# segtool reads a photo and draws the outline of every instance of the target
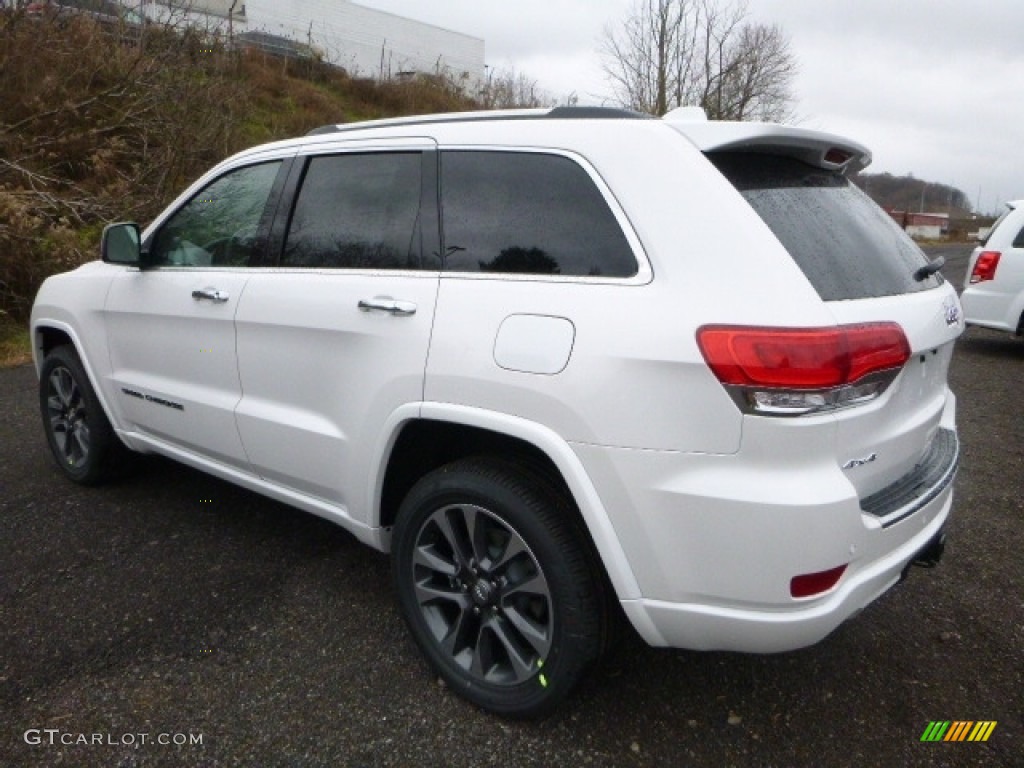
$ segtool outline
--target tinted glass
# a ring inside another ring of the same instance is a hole
[[[869,198],[840,174],[813,167],[791,158],[749,153],[719,153],[708,156],[736,187],[786,248],[823,300],[843,300],[889,296],[925,290],[939,285],[943,279],[937,275],[918,282],[913,273],[929,262],[924,254],[895,222]]]
[[[282,265],[315,268],[420,269],[420,249],[417,231],[421,184],[421,155],[417,153],[350,154],[312,158],[296,202],[282,259]]]
[[[1011,208],[1007,208],[993,223],[989,229],[988,233],[982,238],[978,238],[982,246],[987,246],[994,233],[999,229],[1003,222],[1010,214],[1014,210]]]
[[[1017,248],[1024,248],[1024,228],[1022,228],[1020,232],[1019,231],[1012,243],[1012,247]]]
[[[162,226],[151,243],[147,262],[155,266],[246,266],[262,247],[261,224],[273,184],[281,164],[277,161],[231,171],[206,187],[170,217]]]
[[[447,271],[519,273],[553,275],[628,277],[637,273],[636,259],[611,210],[588,174],[571,159],[555,155],[498,152],[461,151],[442,154],[442,195],[444,235]]]

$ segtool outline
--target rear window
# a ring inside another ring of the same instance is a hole
[[[928,262],[927,257],[893,220],[868,197],[841,174],[814,167],[792,158],[761,154],[724,152],[710,154],[709,158],[739,191],[785,247],[824,301],[882,297],[926,290],[940,285],[943,279],[937,274],[918,282],[913,274]]]

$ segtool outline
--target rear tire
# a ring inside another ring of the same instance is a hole
[[[491,713],[513,717],[538,717],[547,714],[573,689],[586,669],[600,655],[605,625],[603,591],[583,529],[567,498],[524,467],[496,459],[475,458],[457,461],[425,475],[410,491],[399,510],[394,530],[393,571],[401,612],[423,654],[452,690]]]
[[[127,464],[130,455],[113,430],[75,350],[68,344],[52,349],[43,362],[39,383],[39,400],[42,419],[49,446],[56,463],[68,478],[81,485],[95,485],[109,478]]]

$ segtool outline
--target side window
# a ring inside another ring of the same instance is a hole
[[[1016,236],[1012,244],[1012,248],[1024,248],[1024,229],[1023,227],[1019,233]]]
[[[163,224],[149,245],[148,263],[153,266],[247,266],[262,247],[261,224],[274,182],[281,166],[281,160],[233,170],[211,183],[177,211]]]
[[[1012,208],[1007,207],[996,219],[990,227],[988,233],[984,238],[980,238],[980,243],[983,247],[988,245],[989,241],[997,230],[1000,228],[1006,218],[1013,212]]]
[[[421,154],[417,152],[397,152],[319,156],[311,159],[295,204],[281,262],[282,266],[318,268],[421,269],[421,253],[418,222],[421,193]]]
[[[542,275],[628,277],[636,274],[638,267],[632,250],[610,208],[587,172],[571,159],[557,155],[485,151],[450,151],[442,153],[442,197],[446,271],[520,273]]]

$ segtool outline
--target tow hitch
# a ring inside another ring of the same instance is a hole
[[[940,530],[915,556],[911,561],[913,565],[929,568],[935,567],[942,558],[944,551],[946,539],[946,535],[944,530]]]
[[[940,561],[944,553],[946,538],[946,534],[944,530],[940,530],[922,549],[918,551],[904,569],[901,575],[901,582],[908,576],[911,566],[917,566],[927,568],[934,568]]]

